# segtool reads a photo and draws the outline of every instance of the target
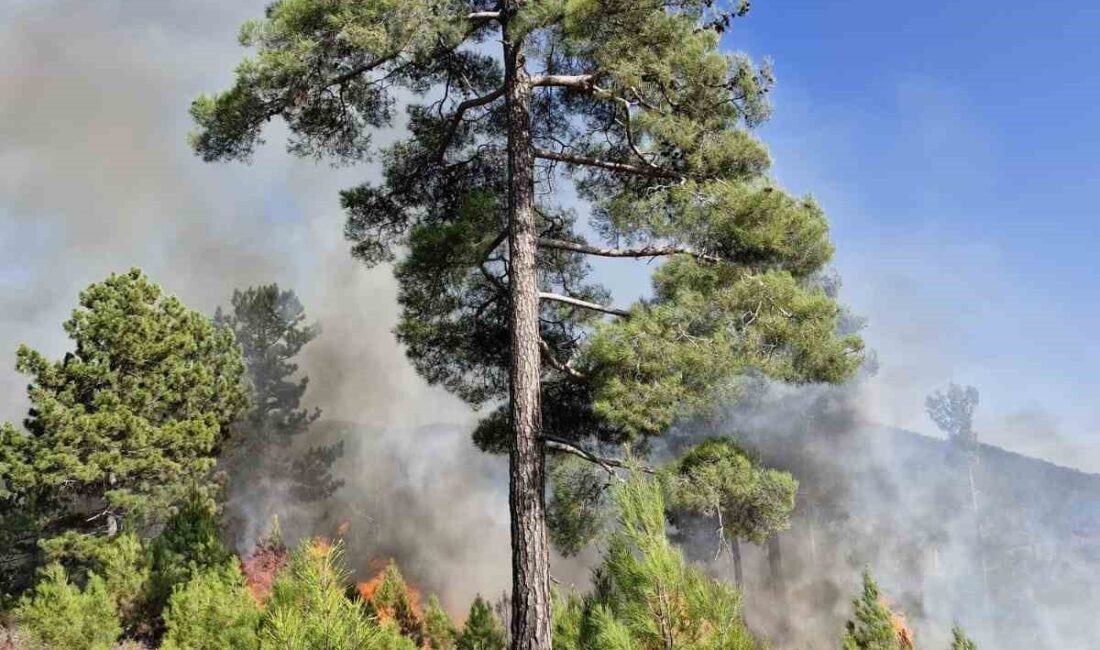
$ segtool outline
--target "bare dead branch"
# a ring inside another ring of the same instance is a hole
[[[547,342],[540,338],[539,343],[548,363],[557,370],[566,374],[573,379],[582,382],[587,381],[588,377],[574,368],[567,362],[563,362],[559,359],[555,355]]]
[[[657,178],[684,180],[686,177],[676,172],[658,167],[641,166],[615,161],[611,161],[572,154],[555,152],[535,148],[534,154],[536,158],[567,163],[571,165],[595,167],[613,171]]]
[[[721,258],[678,246],[647,246],[636,248],[613,248],[599,247],[577,242],[547,238],[540,238],[538,242],[540,246],[557,249],[604,257],[627,258],[639,258],[668,256],[680,254],[687,255],[703,261],[714,263],[722,262]]]
[[[613,478],[621,480],[615,469],[637,470],[651,475],[657,473],[652,468],[642,465],[631,465],[619,459],[599,456],[572,443],[563,439],[552,436],[543,435],[542,439],[547,449],[561,453],[565,453],[573,455],[603,468]]]
[[[595,90],[594,82],[595,76],[590,74],[582,75],[540,75],[532,77],[529,82],[532,87],[564,87],[582,91],[590,91]]]
[[[479,12],[473,12],[467,15],[467,19],[473,21],[486,21],[499,20],[501,16],[500,11],[481,11]]]
[[[628,317],[631,312],[624,310],[606,306],[572,297],[559,294],[540,292],[538,297],[542,300],[548,300],[562,303],[586,309],[623,317]]]

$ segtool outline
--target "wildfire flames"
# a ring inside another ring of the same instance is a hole
[[[399,610],[406,609],[418,620],[422,617],[421,593],[419,589],[403,580],[395,581],[392,577],[387,582],[387,574],[391,572],[392,562],[384,564],[375,563],[376,574],[368,580],[357,583],[357,591],[364,602],[371,605],[380,622],[393,621],[401,618],[405,614]],[[399,593],[388,593],[393,588],[400,589]]]
[[[912,650],[915,648],[914,641],[914,634],[907,624],[904,614],[898,612],[893,609],[885,598],[880,599],[881,604],[890,611],[891,623],[896,637],[901,648],[908,650]]]
[[[253,552],[240,563],[245,579],[247,588],[258,604],[263,605],[269,596],[277,574],[287,562],[287,549],[276,537],[259,541]]]

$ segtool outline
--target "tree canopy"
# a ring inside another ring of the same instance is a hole
[[[973,428],[973,414],[979,402],[979,390],[972,386],[963,386],[951,383],[945,391],[936,391],[927,397],[925,402],[927,414],[941,430],[948,435],[950,441],[964,449],[974,451],[977,445],[977,435]]]
[[[252,49],[228,90],[194,101],[192,146],[206,160],[248,159],[262,141],[263,126],[276,117],[287,123],[291,153],[352,163],[379,156],[383,176],[341,193],[353,255],[368,265],[394,262],[402,311],[396,332],[418,372],[477,407],[504,404],[484,419],[475,436],[480,446],[511,453],[515,648],[548,649],[549,580],[545,524],[543,452],[547,445],[584,456],[597,446],[642,441],[739,393],[738,377],[750,372],[791,382],[842,381],[860,364],[862,345],[858,336],[838,334],[842,312],[816,278],[833,253],[824,213],[812,197],[789,195],[770,177],[770,156],[750,131],[768,117],[772,70],[721,48],[722,35],[749,7],[740,0],[280,0],[241,30],[241,42]],[[664,260],[653,275],[653,294],[631,305],[611,306],[609,292],[592,280],[587,256]],[[379,129],[395,126],[397,98],[408,100],[402,122],[409,137],[378,149],[371,139]],[[569,183],[578,200],[557,188]]]
[[[299,376],[299,367],[295,360],[302,349],[320,334],[319,325],[307,323],[305,309],[295,293],[272,284],[234,291],[230,310],[215,312],[215,323],[231,330],[242,349],[251,397],[251,408],[234,428],[233,442],[221,459],[221,467],[228,473],[230,520],[238,519],[242,508],[255,508],[271,485],[285,487],[285,494],[265,496],[310,501],[328,497],[343,483],[332,476],[331,466],[343,451],[342,444],[327,446],[304,446],[301,440],[321,414],[320,409],[308,410],[300,405],[308,386],[308,376]]]
[[[79,305],[64,326],[75,347],[56,362],[25,346],[18,349],[17,368],[31,378],[28,390],[31,407],[22,432],[7,424],[0,428],[0,493],[5,519],[23,513],[28,539],[44,540],[53,552],[112,535],[124,527],[143,532],[160,523],[188,496],[212,499],[218,487],[210,471],[232,424],[247,405],[241,354],[230,332],[215,327],[208,317],[190,310],[135,269],[92,285],[80,294]]]

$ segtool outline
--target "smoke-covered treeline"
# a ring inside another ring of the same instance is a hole
[[[133,264],[141,265],[200,314],[209,315],[237,289],[275,281],[298,292],[310,318],[323,326],[286,355],[276,391],[285,393],[280,416],[254,430],[288,429],[281,453],[253,455],[255,445],[221,468],[240,468],[230,480],[227,520],[185,521],[178,495],[141,525],[145,545],[120,545],[112,560],[89,560],[87,549],[71,547],[65,573],[51,568],[41,581],[47,594],[24,617],[48,624],[59,610],[100,622],[105,594],[114,601],[122,634],[146,640],[162,638],[174,619],[142,611],[120,592],[148,581],[157,608],[186,584],[179,611],[208,602],[223,603],[245,627],[259,625],[259,612],[240,597],[253,584],[234,570],[277,524],[288,547],[301,546],[275,610],[289,616],[308,597],[345,612],[351,586],[394,558],[412,583],[442,599],[442,609],[459,619],[478,593],[493,598],[509,585],[506,469],[501,459],[480,454],[470,443],[473,414],[457,400],[418,378],[390,334],[398,320],[397,291],[388,269],[367,271],[347,258],[336,191],[378,171],[370,162],[352,172],[292,161],[270,149],[258,149],[252,169],[204,167],[183,148],[187,100],[203,89],[224,86],[237,55],[232,32],[244,18],[261,15],[264,2],[163,4],[125,0],[98,5],[60,0],[0,8],[0,52],[8,63],[0,69],[0,246],[4,317],[0,324],[0,355],[25,340],[63,368],[71,349],[60,326],[81,287]],[[837,642],[862,570],[871,567],[892,606],[908,615],[921,647],[948,647],[951,622],[957,619],[989,648],[1084,648],[1097,634],[1089,613],[1098,603],[1096,541],[1100,531],[1097,478],[981,445],[971,458],[939,440],[877,426],[865,415],[889,412],[865,384],[792,389],[763,384],[704,433],[730,436],[766,466],[788,471],[800,484],[791,528],[756,545],[748,532],[737,546],[744,559],[747,624],[783,647],[819,647]],[[629,558],[600,536],[577,557],[553,557],[552,575],[559,584],[593,591],[568,602],[562,637],[595,649],[616,639],[591,637],[593,625],[607,624],[623,643],[652,644],[628,624],[633,600],[590,569],[618,558],[620,570]],[[113,537],[130,504],[106,493],[132,488],[108,471],[100,483],[84,491],[54,532],[95,530]],[[435,619],[443,633],[405,633],[406,641],[445,650],[451,642],[462,650],[494,650],[501,632],[485,604],[475,600],[479,628],[463,637],[438,610],[421,612],[424,626]],[[732,581],[728,550],[717,561],[711,520],[673,535],[713,575]],[[0,420],[17,422],[27,414],[26,377],[5,371],[0,372]],[[312,593],[300,586],[326,572],[328,547],[308,542],[315,534],[343,539],[345,576]],[[654,465],[677,458],[703,435],[687,426],[655,448]],[[206,448],[187,473],[200,475],[223,449]],[[727,587],[695,582],[691,587],[726,604]],[[217,551],[200,563],[186,553],[194,539]],[[37,554],[36,538],[21,538],[17,563]],[[48,364],[35,362],[25,367],[49,386]],[[404,134],[400,125],[375,134],[382,145]],[[133,488],[140,494],[157,468],[152,463]],[[919,402],[927,388],[915,380],[909,388]],[[374,634],[359,629],[355,611],[347,634]],[[616,484],[598,469],[601,490]],[[201,576],[185,568],[192,559],[205,569]],[[106,574],[102,583],[90,577],[89,565]],[[112,508],[83,511],[106,500]]]
[[[799,499],[791,528],[767,545],[746,548],[747,577],[746,599],[749,621],[799,646],[813,647],[818,637],[848,616],[848,596],[862,567],[873,567],[889,597],[908,617],[924,642],[946,643],[954,620],[964,623],[989,645],[1008,649],[1086,647],[1098,630],[1086,615],[1100,600],[1093,576],[1098,565],[1095,547],[1100,515],[1095,495],[1100,488],[1100,477],[978,443],[973,478],[978,503],[975,517],[965,451],[942,439],[875,424],[863,415],[868,394],[858,381],[849,386],[793,388],[761,384],[755,398],[731,410],[717,429],[736,434],[767,463],[791,471],[799,480]],[[713,534],[704,527],[690,532],[692,556],[708,562],[714,555]],[[769,553],[781,548],[782,565],[779,588]],[[711,566],[717,576],[729,572],[722,561]],[[681,429],[679,438],[688,443],[698,435]]]

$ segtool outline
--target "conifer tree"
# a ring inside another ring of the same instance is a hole
[[[472,604],[466,621],[458,636],[456,646],[457,650],[504,650],[505,644],[505,633],[501,624],[495,615],[490,604],[478,595]]]
[[[319,335],[320,329],[316,324],[307,324],[305,310],[295,293],[273,284],[233,291],[230,311],[217,310],[214,322],[231,330],[242,349],[251,391],[251,409],[234,428],[233,443],[221,460],[229,481],[229,506],[231,523],[239,507],[255,508],[263,490],[273,482],[288,485],[290,498],[311,501],[329,496],[343,484],[331,475],[331,466],[342,453],[342,445],[316,446],[304,450],[291,448],[320,416],[320,409],[308,410],[300,406],[308,384],[308,377],[295,378],[299,369],[295,359],[304,347]]]
[[[0,432],[0,495],[4,512],[23,511],[33,520],[33,536],[54,552],[77,547],[90,556],[89,545],[112,537],[124,527],[145,535],[190,495],[211,500],[218,488],[210,471],[232,423],[246,406],[241,355],[229,332],[216,328],[208,318],[187,308],[135,269],[92,285],[80,294],[80,305],[64,325],[75,347],[55,363],[27,347],[19,348],[17,368],[32,379],[28,389],[31,405],[23,433],[5,425]]]
[[[978,650],[976,643],[968,637],[963,629],[959,625],[955,625],[952,630],[952,641],[951,650]]]
[[[635,472],[613,487],[612,500],[617,516],[601,566],[594,573],[593,589],[585,595],[571,594],[555,605],[555,647],[564,650],[667,650],[673,648],[693,648],[697,650],[756,650],[761,647],[742,620],[740,594],[727,584],[709,578],[699,569],[684,560],[681,550],[668,540],[665,517],[666,505],[659,481],[644,478],[641,473]]]
[[[421,646],[424,634],[422,618],[416,610],[416,606],[411,597],[408,586],[395,561],[391,560],[384,569],[380,582],[367,604],[369,610],[380,622],[393,624],[400,634],[414,641],[417,646]]]
[[[676,479],[673,484],[671,506],[716,519],[721,543],[728,539],[738,587],[744,586],[739,543],[742,539],[759,545],[776,533],[788,527],[794,506],[798,483],[789,473],[760,466],[730,438],[714,438],[699,444],[687,451],[675,465]]]
[[[433,594],[429,598],[424,610],[423,619],[423,624],[426,647],[432,650],[454,650],[458,632],[450,618],[443,609],[437,597]]]
[[[881,592],[869,571],[864,571],[862,578],[862,590],[860,596],[853,601],[854,617],[847,622],[841,650],[911,650],[902,646],[899,640],[893,624],[891,611],[883,602]]]
[[[408,138],[382,151],[383,178],[342,193],[353,254],[368,265],[395,260],[402,314],[396,333],[419,373],[476,406],[505,401],[476,431],[479,445],[509,454],[513,553],[512,640],[515,650],[550,650],[550,588],[544,496],[545,448],[591,457],[585,446],[639,441],[738,392],[737,375],[751,370],[781,381],[837,381],[848,377],[859,363],[861,344],[856,336],[838,336],[838,305],[810,279],[833,254],[824,215],[812,198],[789,196],[769,177],[770,156],[748,131],[767,117],[771,70],[719,49],[722,33],[749,8],[744,0],[280,0],[242,30],[241,41],[256,51],[239,66],[231,89],[195,100],[193,146],[205,160],[248,159],[269,120],[280,117],[289,125],[291,153],[353,163],[373,155],[372,133],[395,122],[392,108],[398,91],[422,97],[407,108]],[[664,260],[653,278],[653,296],[632,306],[610,307],[608,292],[588,280],[587,256]],[[554,188],[572,182],[600,241],[591,244],[576,224],[576,212]]]

